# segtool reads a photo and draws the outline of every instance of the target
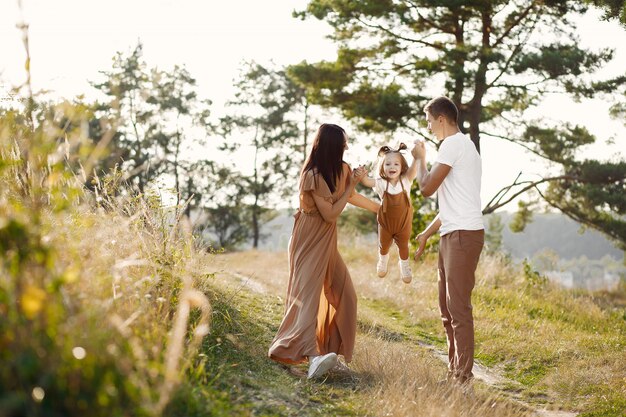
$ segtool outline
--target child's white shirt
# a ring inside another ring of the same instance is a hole
[[[392,195],[396,195],[402,193],[402,185],[404,185],[404,190],[410,198],[411,182],[405,176],[401,176],[401,181],[396,182],[398,183],[394,186],[393,184],[389,183],[389,187],[387,188],[388,181],[384,179],[379,177],[375,178],[375,184],[374,188],[382,201],[385,191]]]

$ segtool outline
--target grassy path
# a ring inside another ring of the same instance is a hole
[[[433,338],[403,320],[396,307],[392,305],[385,305],[378,300],[361,299],[359,307],[359,334],[361,338],[375,338],[383,341],[387,344],[398,343],[417,347],[424,350],[447,366],[447,357],[443,340],[437,340],[437,344],[432,344]],[[503,376],[501,372],[487,367],[477,362],[474,371],[476,379],[482,383],[482,388],[485,393],[489,391],[499,397],[501,401],[509,401],[517,404],[521,407],[520,411],[524,413],[528,411],[535,415],[545,417],[575,417],[576,413],[565,411],[551,410],[533,405],[522,399],[519,393],[522,389],[521,384]],[[353,389],[357,389],[362,382],[360,377],[353,373],[332,372],[324,382],[336,388],[350,388],[343,403],[346,405],[359,400],[358,395],[354,395]],[[239,291],[246,291],[251,297],[255,293],[267,295],[269,291],[265,285],[251,276],[247,276],[237,272],[225,271],[219,274],[222,281],[227,281],[231,278],[240,285]],[[306,366],[285,368],[297,378],[305,379],[306,375]],[[356,407],[349,407],[359,415]]]
[[[440,332],[434,331],[432,324],[419,325],[396,304],[388,299],[363,296],[359,299],[359,330],[352,373],[331,372],[324,383],[306,381],[306,365],[283,367],[265,359],[266,350],[282,317],[285,270],[285,260],[279,256],[268,259],[262,253],[219,256],[218,261],[223,263],[212,284],[228,302],[222,306],[236,305],[236,329],[221,330],[228,334],[227,341],[236,351],[241,363],[228,372],[223,371],[230,360],[222,356],[221,379],[232,379],[238,395],[234,403],[244,404],[252,411],[252,415],[356,415],[470,415],[571,417],[577,414],[553,409],[556,402],[545,393],[534,397],[540,400],[534,402],[524,396],[521,384],[504,376],[501,371],[477,364],[476,374],[477,380],[475,396],[469,399],[456,390],[440,387],[437,383],[445,373],[444,355],[445,343]],[[240,351],[243,347],[251,353],[243,357]]]
[[[270,362],[264,365],[278,372],[271,377],[280,380],[283,387],[295,384],[290,390],[295,396],[283,403],[286,411],[276,415],[288,415],[295,410],[293,404],[308,404],[299,412],[303,415],[317,415],[318,410],[334,410],[329,415],[483,415],[512,416],[533,415],[557,417],[586,416],[623,416],[620,402],[625,394],[615,390],[610,391],[613,396],[603,409],[596,408],[597,402],[603,400],[596,397],[593,386],[589,390],[592,394],[585,398],[566,398],[555,388],[532,379],[533,374],[523,373],[509,360],[493,360],[492,354],[483,345],[477,344],[476,397],[470,400],[436,386],[436,381],[445,374],[445,343],[436,312],[429,300],[433,295],[430,282],[416,274],[416,282],[409,287],[392,281],[386,282],[368,277],[359,268],[367,268],[366,262],[351,262],[349,251],[345,262],[358,267],[351,269],[359,297],[359,328],[355,358],[351,366],[355,373],[349,375],[331,374],[325,384],[307,382],[305,378],[306,365],[285,369]],[[261,314],[266,334],[259,341],[258,357],[263,363],[267,347],[281,318],[286,277],[286,257],[281,254],[264,254],[259,251],[218,256],[219,270],[215,282],[225,291],[243,297],[251,306],[262,304],[255,309]],[[488,292],[478,294],[479,302],[492,295]],[[607,354],[617,357],[622,351],[614,349]],[[499,303],[505,303],[507,293],[503,292]],[[550,370],[540,369],[536,374],[548,374]],[[481,319],[490,327],[489,319]],[[520,368],[527,365],[520,360]],[[407,299],[420,301],[408,303]]]

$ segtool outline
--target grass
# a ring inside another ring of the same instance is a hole
[[[478,361],[511,379],[510,383],[494,386],[477,383],[475,397],[467,398],[459,391],[436,384],[445,374],[445,365],[433,352],[445,352],[445,341],[436,305],[435,260],[431,257],[415,267],[414,283],[405,286],[392,270],[385,280],[374,276],[375,255],[367,247],[341,246],[359,294],[359,317],[357,342],[351,375],[333,371],[324,382],[306,380],[306,364],[287,368],[267,359],[267,349],[281,320],[288,269],[286,253],[270,254],[255,251],[213,255],[194,247],[182,235],[165,246],[155,219],[84,209],[69,215],[53,215],[42,221],[51,247],[64,249],[57,254],[55,267],[68,275],[58,302],[50,306],[64,306],[62,324],[34,331],[54,333],[54,348],[40,360],[31,354],[24,357],[36,365],[28,376],[23,365],[19,379],[45,388],[46,398],[38,404],[28,394],[7,390],[7,379],[2,380],[1,398],[4,415],[20,415],[19,410],[32,410],[46,416],[61,411],[74,416],[96,406],[97,415],[239,416],[338,415],[450,416],[471,415],[506,417],[532,415],[532,408],[564,409],[579,412],[581,416],[622,416],[624,409],[624,314],[620,296],[569,292],[555,288],[527,286],[522,273],[502,259],[483,257],[474,298]],[[155,408],[167,379],[167,370],[179,306],[186,299],[191,307],[175,379],[162,410]],[[184,292],[192,290],[205,297],[211,308],[209,333],[194,344],[194,334],[203,319],[202,303]],[[15,364],[19,354],[15,344],[7,344],[5,335],[0,351]],[[80,345],[88,354],[81,362],[72,357],[72,350]],[[21,345],[27,353],[39,349],[32,338]],[[68,398],[74,405],[55,402],[54,398]],[[7,408],[8,401],[19,401],[23,406]]]
[[[473,296],[476,328],[476,361],[511,380],[495,389],[486,389],[485,393],[502,395],[542,408],[563,409],[579,413],[583,416],[621,416],[625,413],[626,385],[626,324],[623,297],[617,294],[589,293],[563,290],[549,285],[529,285],[520,267],[508,263],[504,257],[483,255],[477,275],[478,282]],[[414,281],[409,287],[402,284],[392,269],[388,277],[381,280],[374,276],[375,249],[345,243],[340,250],[351,272],[359,297],[359,339],[356,346],[373,346],[375,342],[364,342],[363,338],[373,338],[378,343],[406,346],[410,349],[425,351],[424,344],[445,352],[445,341],[436,303],[436,260],[432,256],[414,267]],[[266,254],[259,252],[224,254],[218,262],[244,276],[249,276],[262,285],[265,291],[279,297],[283,294],[287,277],[287,260],[284,254]],[[444,365],[434,360],[429,366],[432,374],[441,376]],[[372,384],[380,388],[382,376],[375,374]],[[385,392],[385,396],[395,397],[398,393]],[[405,364],[408,358],[404,357],[399,362]],[[360,357],[355,353],[355,364]],[[413,371],[412,378],[419,379]],[[374,394],[371,398],[383,398]]]
[[[288,270],[286,253],[246,252],[214,255],[197,246],[184,222],[172,222],[173,214],[164,212],[155,198],[110,198],[91,195],[64,165],[57,149],[56,134],[46,139],[44,129],[33,131],[7,118],[0,120],[0,299],[0,417],[29,415],[160,416],[275,416],[378,415],[438,417],[472,415],[506,417],[531,415],[534,408],[559,408],[580,412],[581,416],[623,416],[625,408],[626,342],[626,305],[623,294],[593,294],[564,291],[549,286],[498,256],[485,256],[480,262],[474,300],[476,324],[476,355],[479,362],[510,378],[500,385],[476,383],[476,395],[466,396],[459,389],[438,384],[446,372],[440,356],[446,349],[436,301],[436,259],[431,255],[414,267],[414,283],[403,285],[394,268],[384,280],[374,276],[375,247],[352,241],[342,242],[341,251],[353,277],[359,298],[358,336],[351,373],[331,372],[325,381],[307,381],[305,364],[286,368],[266,358],[267,349],[281,321]],[[81,142],[80,133],[68,132],[68,143]],[[28,163],[20,159],[21,153],[30,157]],[[41,148],[28,146],[42,142]]]

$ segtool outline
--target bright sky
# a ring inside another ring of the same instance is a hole
[[[243,60],[254,60],[264,65],[272,61],[279,65],[295,63],[305,59],[310,62],[326,59],[331,60],[336,56],[336,46],[324,36],[332,32],[325,23],[310,19],[302,21],[291,16],[293,9],[300,10],[307,4],[307,0],[232,0],[226,1],[178,0],[119,0],[97,1],[73,0],[23,0],[25,21],[30,25],[32,81],[35,91],[45,89],[58,96],[71,97],[81,94],[94,97],[95,92],[88,82],[98,79],[98,71],[108,70],[116,51],[130,51],[140,38],[144,46],[144,57],[149,65],[166,69],[182,63],[198,81],[199,95],[214,102],[213,111],[220,115],[222,105],[233,93],[232,83]],[[552,119],[584,124],[601,139],[615,138],[616,145],[608,146],[602,143],[589,150],[589,156],[605,158],[624,153],[623,124],[610,119],[607,112],[608,104],[597,100],[575,103],[563,97],[551,97],[541,108],[541,113],[552,114]],[[483,136],[482,143],[483,167],[483,203],[489,201],[496,191],[514,179],[518,172],[543,172],[542,168],[516,146]],[[17,0],[2,0],[0,6],[0,96],[5,96],[10,87],[24,82],[24,50],[16,24],[22,20]],[[593,13],[582,21],[580,34],[583,47],[617,47],[615,62],[605,69],[606,74],[617,74],[626,68],[626,30],[615,24],[600,22],[597,13]],[[345,159],[353,163],[364,161],[368,156],[357,146],[352,146]],[[235,162],[243,168],[250,165],[244,155]],[[435,150],[430,148],[429,160],[434,159]]]

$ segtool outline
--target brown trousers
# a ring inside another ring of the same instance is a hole
[[[439,305],[443,323],[446,333],[448,346],[449,376],[463,382],[473,377],[472,371],[474,359],[474,330],[471,299],[471,294],[475,284],[475,272],[484,243],[484,230],[456,230],[441,237],[439,256],[438,273]]]

